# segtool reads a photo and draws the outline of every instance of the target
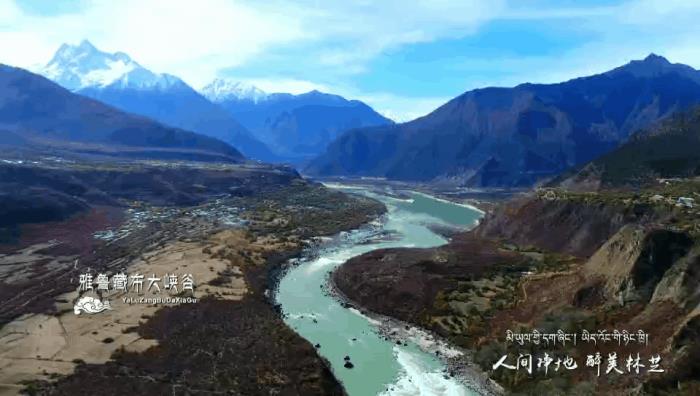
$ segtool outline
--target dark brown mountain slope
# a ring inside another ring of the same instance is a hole
[[[116,155],[172,159],[198,159],[231,162],[240,162],[244,157],[234,148],[219,140],[180,129],[168,127],[146,118],[123,112],[94,100],[74,94],[43,77],[18,68],[0,65],[0,136],[12,136],[12,140],[21,146],[50,147],[77,152],[95,152]],[[2,138],[2,144],[9,144],[11,140]]]
[[[444,180],[472,186],[528,186],[540,180],[551,177],[573,166],[583,164],[615,148],[635,132],[675,112],[700,102],[700,72],[684,65],[672,64],[660,56],[652,55],[643,60],[635,61],[606,73],[555,84],[524,84],[511,88],[484,88],[464,93],[425,116],[404,124],[355,129],[344,134],[330,145],[326,153],[312,162],[306,171],[316,175],[372,176],[414,181]]]

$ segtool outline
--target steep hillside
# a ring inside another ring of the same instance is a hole
[[[649,130],[637,134],[628,142],[612,152],[601,157],[584,166],[573,175],[560,181],[562,185],[568,188],[585,188],[591,186],[605,187],[622,186],[638,186],[655,182],[660,178],[686,178],[700,176],[700,107],[695,107],[687,111],[679,113]]]
[[[576,194],[553,190],[542,190],[524,197],[511,200],[484,218],[481,225],[475,232],[482,237],[498,239],[524,246],[528,246],[551,251],[555,251],[580,257],[587,257],[594,253],[604,242],[626,224],[648,222],[667,215],[662,208],[655,210],[651,203],[646,201],[624,201],[629,197],[612,193],[590,194]]]
[[[225,141],[238,149],[248,157],[265,161],[273,161],[275,157],[266,146],[255,138],[222,109],[209,102],[187,86],[176,89],[171,89],[165,92],[112,88],[85,88],[75,92],[109,104],[126,111],[146,116],[168,125],[190,130]]]
[[[471,186],[524,186],[559,173],[572,166],[585,163],[615,148],[635,131],[700,101],[700,72],[684,65],[670,63],[662,57],[651,55],[644,60],[635,61],[606,73],[555,84],[525,84],[510,88],[487,88],[466,92],[426,116],[404,124],[357,129],[343,135],[330,145],[326,153],[313,161],[306,171],[318,175],[376,176],[394,179],[424,181],[440,179]]]
[[[42,77],[18,68],[0,65],[0,123],[8,137],[3,143],[8,145],[12,139],[18,145],[52,146],[74,151],[92,151],[155,158],[171,158],[204,159],[224,161],[240,161],[244,159],[237,150],[220,140],[184,130],[165,126],[149,119],[126,113],[96,101],[73,93]]]

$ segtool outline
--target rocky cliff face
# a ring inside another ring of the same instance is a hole
[[[652,303],[669,300],[686,308],[691,309],[698,306],[700,303],[700,270],[700,251],[696,248],[676,262],[667,270],[664,276],[658,284],[651,298]],[[695,313],[700,314],[700,312]]]
[[[672,291],[668,286],[678,282],[683,283],[683,279],[692,275],[687,273],[688,267],[681,260],[687,256],[694,242],[688,234],[661,229],[647,229],[642,226],[629,225],[624,227],[606,242],[584,265],[583,271],[588,277],[599,279],[608,301],[624,304],[632,302],[649,302],[654,294],[656,301],[669,299],[684,303],[688,295],[682,296],[682,287]],[[675,267],[675,276],[670,270]],[[657,290],[663,280],[662,288]]]

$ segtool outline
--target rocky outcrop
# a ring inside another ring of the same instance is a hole
[[[652,303],[669,300],[688,309],[694,308],[700,304],[700,249],[696,248],[672,265],[667,271],[657,286],[651,300]]]
[[[622,304],[639,301],[648,303],[663,278],[663,289],[657,292],[656,300],[677,297],[676,291],[670,292],[669,288],[673,283],[683,282],[686,273],[666,276],[670,269],[675,265],[677,271],[683,265],[680,260],[688,254],[693,244],[692,240],[687,234],[661,229],[650,229],[640,226],[629,225],[624,227],[604,244],[583,267],[583,271],[588,277],[600,279],[606,298],[610,301],[617,301]]]

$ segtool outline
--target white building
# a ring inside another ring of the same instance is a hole
[[[677,201],[677,205],[685,207],[692,208],[694,207],[694,200],[693,198],[685,197],[679,197]]]

